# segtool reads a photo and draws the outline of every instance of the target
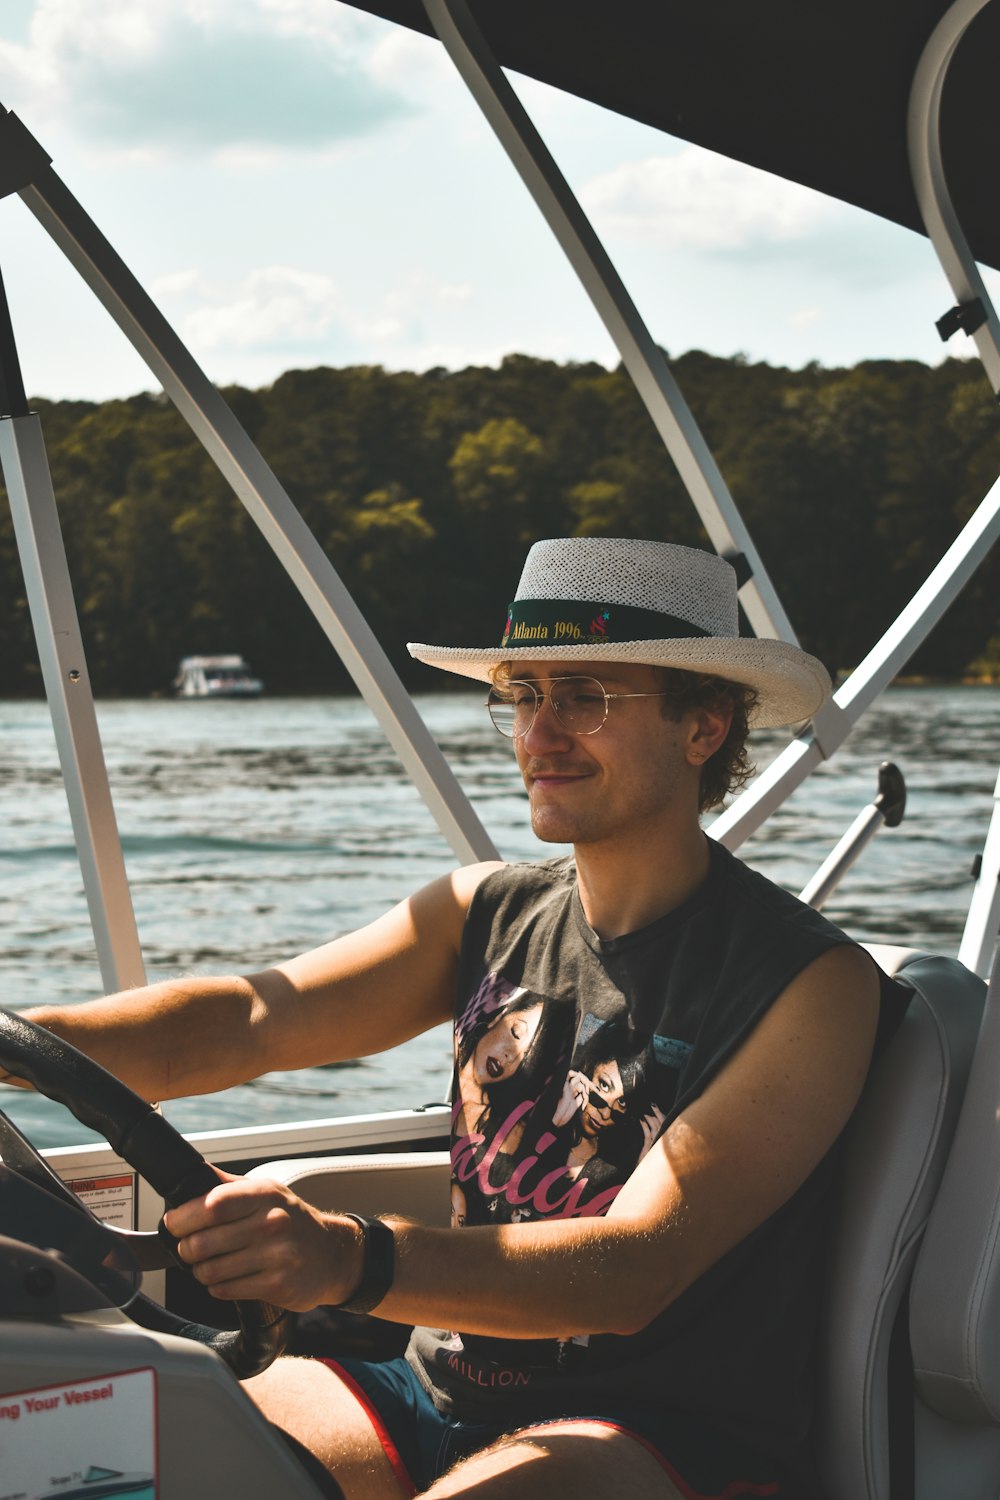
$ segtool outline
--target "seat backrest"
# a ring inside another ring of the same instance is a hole
[[[918,1255],[911,1292],[910,1332],[916,1388],[915,1445],[919,1500],[947,1493],[963,1500],[996,1500],[1000,1490],[1000,1152],[1000,961],[998,957],[985,1003],[982,1025],[948,1162]]]
[[[828,1500],[890,1500],[890,1341],[945,1169],[980,1028],[985,984],[957,961],[901,949],[874,946],[870,951],[883,968],[911,989],[911,999],[899,1028],[871,1074],[853,1120],[847,1144],[841,1207],[832,1255],[828,1303],[822,1345],[818,1437],[820,1467]],[[960,1491],[940,1491],[936,1500],[959,1500]]]

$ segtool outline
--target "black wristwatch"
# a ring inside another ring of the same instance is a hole
[[[340,1310],[358,1314],[368,1313],[381,1302],[391,1287],[394,1279],[394,1238],[392,1230],[379,1218],[371,1218],[339,1210],[361,1228],[363,1264],[361,1278],[352,1295],[335,1306]]]

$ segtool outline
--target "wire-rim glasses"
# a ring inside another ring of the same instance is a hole
[[[547,691],[541,691],[534,682],[516,680],[491,688],[486,704],[493,724],[507,738],[521,738],[530,730],[542,700],[547,700],[556,719],[563,728],[575,735],[589,735],[598,732],[606,721],[612,699],[668,696],[666,692],[609,693],[600,681],[593,677],[574,676],[548,679]]]

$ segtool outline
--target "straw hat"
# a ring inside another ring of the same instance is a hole
[[[501,661],[632,662],[710,674],[754,687],[760,698],[750,722],[757,727],[797,723],[812,717],[831,692],[830,679],[822,663],[795,646],[774,639],[739,638],[736,575],[730,563],[712,553],[662,542],[596,537],[541,540],[530,548],[499,646],[476,648],[408,644],[411,655],[427,664],[486,682]]]

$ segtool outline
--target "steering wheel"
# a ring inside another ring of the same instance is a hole
[[[173,1207],[206,1193],[221,1180],[197,1149],[144,1100],[104,1068],[70,1044],[14,1012],[0,1006],[0,1067],[31,1084],[42,1094],[66,1106],[81,1123],[97,1132]],[[216,1351],[239,1379],[264,1371],[287,1344],[290,1318],[288,1311],[258,1300],[234,1302],[239,1332],[214,1329],[180,1319],[141,1293],[125,1310],[142,1326],[195,1339]],[[41,1155],[17,1132],[22,1146],[33,1158],[36,1179],[45,1181],[51,1192],[57,1182]],[[184,1264],[173,1253],[173,1240],[161,1224],[159,1234],[179,1266]],[[147,1237],[125,1236],[128,1243]],[[90,1211],[73,1198],[84,1214]]]

